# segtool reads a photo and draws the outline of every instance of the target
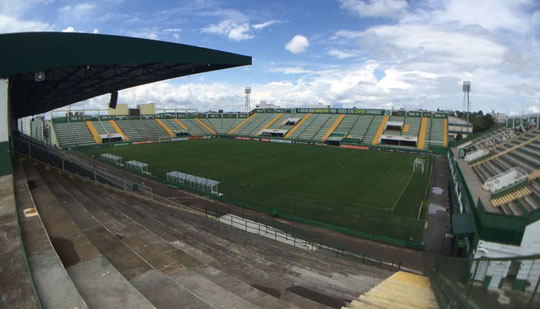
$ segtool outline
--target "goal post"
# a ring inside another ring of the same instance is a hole
[[[413,172],[416,173],[418,172],[423,174],[425,171],[425,164],[426,160],[421,158],[416,158],[414,161],[413,168]]]

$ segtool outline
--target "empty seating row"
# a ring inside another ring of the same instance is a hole
[[[332,126],[337,119],[338,119],[340,115],[334,114],[329,117],[324,124],[319,130],[311,139],[320,141],[326,133]]]
[[[534,148],[537,142],[527,143],[529,140],[533,139],[537,136],[539,131],[535,130],[521,136],[499,147],[494,148],[489,151],[494,155],[502,151],[524,144],[524,145],[495,158],[485,161],[480,164],[473,166],[473,170],[483,183],[489,178],[500,174],[503,172],[515,167],[518,167],[529,173],[533,172],[540,169],[540,155]],[[532,193],[510,202],[499,206],[500,212],[510,215],[520,215],[525,214],[540,207],[540,190],[536,190],[537,183],[531,181],[527,187]]]
[[[92,123],[99,135],[100,134],[113,134],[117,133],[109,121],[92,121]]]
[[[54,128],[57,139],[61,147],[79,146],[95,144],[92,134],[88,128],[87,124],[84,122],[71,122],[69,123],[54,123]]]
[[[270,113],[256,113],[250,120],[245,123],[238,129],[233,133],[236,135],[250,135],[252,136],[258,133],[263,126],[273,118],[277,115],[276,114]]]
[[[199,136],[203,136],[211,133],[202,125],[195,119],[181,119],[180,121],[186,126],[187,126],[191,135]]]
[[[425,136],[429,136],[429,144],[435,146],[444,146],[444,119],[436,118],[432,118],[431,121],[430,130],[430,134]]]
[[[246,119],[240,118],[210,118],[206,119],[202,119],[202,121],[212,128],[219,134],[226,134],[231,130],[237,125],[241,123],[241,122]]]
[[[296,138],[308,140],[312,140],[317,139],[315,137],[323,127],[329,128],[338,116],[337,115],[323,114],[313,114],[305,123],[304,121],[304,126],[298,129],[291,137]],[[326,131],[320,134],[320,140]]]
[[[358,115],[346,115],[342,122],[340,124],[336,129],[334,132],[344,133],[347,136],[356,123],[362,116]]]
[[[141,120],[116,120],[116,122],[125,134],[129,137],[130,141],[156,140],[162,138],[168,138],[170,137],[166,131],[153,119],[145,119]]]
[[[384,118],[384,116],[377,115],[372,117],[370,122],[369,123],[366,121],[362,123],[364,129],[360,129],[362,128],[357,122],[357,126],[360,130],[358,133],[364,132],[364,135],[362,137],[362,143],[369,144],[371,144],[376,135],[378,130],[381,123]],[[351,134],[356,138],[360,138],[358,135],[358,137],[352,132],[356,129],[354,127],[352,131],[351,129]]]
[[[284,114],[267,129],[282,129],[287,130],[293,127],[294,126],[284,126],[284,125],[287,121],[287,119],[292,118],[302,118],[303,115],[289,113],[285,113],[287,114]]]
[[[423,118],[417,117],[407,117],[404,124],[408,126],[408,130],[405,132],[404,130],[402,133],[403,136],[409,136],[418,137],[420,129],[421,123],[421,119]]]

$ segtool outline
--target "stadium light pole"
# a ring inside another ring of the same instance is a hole
[[[539,129],[540,129],[540,98],[536,98],[536,128]]]
[[[248,86],[246,87],[245,88],[245,105],[246,113],[249,113],[250,109],[250,100],[251,88],[252,87]]]
[[[464,94],[463,103],[463,112],[465,112],[465,108],[467,111],[466,118],[467,122],[469,122],[470,106],[469,95],[471,87],[471,82],[469,81],[464,81],[463,84],[463,90]]]

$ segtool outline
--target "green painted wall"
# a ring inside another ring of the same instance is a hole
[[[7,142],[0,142],[0,176],[1,176],[13,173],[12,172],[11,160],[10,145],[9,141],[5,141]]]

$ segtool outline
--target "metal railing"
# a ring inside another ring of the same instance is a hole
[[[414,270],[403,267],[401,261],[385,261],[369,256],[365,253],[361,253],[318,236],[304,231],[282,222],[273,218],[256,214],[250,214],[231,208],[224,212],[214,209],[210,210],[205,207],[205,214],[207,218],[211,218],[233,228],[237,228],[252,233],[277,241],[283,242],[298,248],[311,251],[316,250],[338,257],[385,269],[392,271],[396,271],[403,269],[414,272]]]
[[[125,191],[141,192],[146,196],[153,199],[153,193],[152,188],[147,186],[142,183],[135,182],[109,173],[104,169],[90,164],[71,155],[65,153],[48,145],[22,135],[17,136],[12,136],[13,146],[16,152],[43,162],[62,170],[70,172],[89,179],[98,182],[121,189]]]

